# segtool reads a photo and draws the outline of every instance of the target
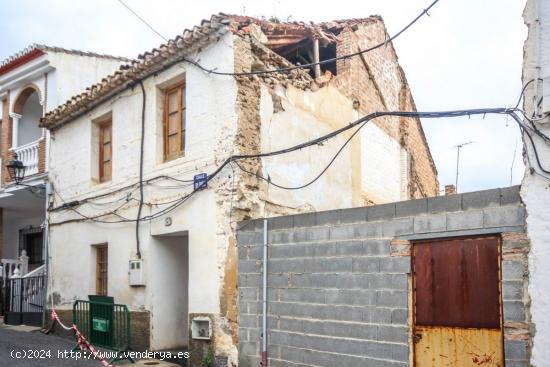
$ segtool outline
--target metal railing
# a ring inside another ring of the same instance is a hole
[[[28,266],[29,258],[25,250],[21,250],[21,256],[17,259],[0,259],[0,278],[2,278],[2,282],[0,285],[6,287],[9,279],[13,277],[18,277],[26,275],[28,271]]]
[[[8,280],[7,286],[3,289],[5,304],[3,305],[5,309],[5,323],[14,325],[24,324],[40,326],[42,323],[42,314],[44,310],[46,285],[46,274],[36,276],[12,278]]]
[[[77,300],[73,305],[73,322],[84,336],[89,340],[92,345],[102,347],[120,352],[129,351],[131,340],[130,313],[126,305],[112,303]]]
[[[39,149],[39,145],[40,139],[27,144],[20,146],[12,148],[12,150],[17,156],[20,161],[22,161],[26,168],[25,171],[25,175],[28,176],[38,173]]]

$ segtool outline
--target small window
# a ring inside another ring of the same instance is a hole
[[[164,141],[164,160],[167,161],[175,159],[183,156],[185,148],[185,129],[186,131],[185,116],[186,105],[185,102],[185,83],[183,82],[175,86],[168,88],[164,94],[164,115],[163,119]]]
[[[96,295],[106,296],[108,293],[108,246],[106,244],[102,245],[95,246],[96,252]]]
[[[100,182],[110,181],[112,176],[112,120],[110,119],[103,122],[99,125],[99,176]]]

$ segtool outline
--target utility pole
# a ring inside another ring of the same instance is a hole
[[[465,142],[457,145],[453,147],[457,148],[457,153],[456,170],[456,174],[455,187],[457,194],[458,192],[458,185],[459,169],[460,149],[465,146],[473,143],[473,141],[468,141],[470,142]]]

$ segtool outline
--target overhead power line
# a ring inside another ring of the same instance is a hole
[[[265,153],[242,155],[231,155],[206,178],[207,182],[212,181],[228,165],[234,163],[245,173],[254,175],[270,184],[283,189],[296,190],[309,186],[316,181],[325,173],[345,147],[361,128],[374,119],[387,116],[392,116],[410,118],[441,118],[493,114],[510,115],[517,123],[521,131],[526,133],[530,140],[535,152],[535,156],[540,169],[544,172],[550,174],[550,171],[544,169],[542,165],[532,138],[529,132],[533,128],[522,123],[521,119],[517,116],[518,109],[510,108],[491,108],[487,109],[479,109],[444,111],[426,112],[413,112],[399,111],[375,112],[365,116],[341,128],[317,138],[283,149]],[[312,181],[300,186],[290,187],[275,183],[270,179],[251,172],[238,165],[237,161],[275,156],[297,151],[312,146],[319,145],[355,127],[358,127],[344,143],[325,167]],[[94,216],[87,216],[73,207],[63,208],[73,210],[81,217],[66,220],[51,224],[56,225],[65,223],[89,220],[101,223],[115,223],[134,222],[136,219],[122,217],[118,212],[124,205],[113,211]],[[200,191],[192,191],[181,198],[165,203],[170,205],[157,212],[141,218],[139,220],[152,220],[174,210]],[[120,219],[111,220],[101,219],[112,215]]]
[[[274,73],[288,72],[299,69],[308,69],[314,66],[328,64],[340,60],[344,60],[370,52],[387,45],[406,31],[420,19],[425,15],[429,15],[428,11],[437,4],[440,0],[435,0],[403,28],[395,34],[384,41],[366,49],[349,54],[331,58],[315,62],[287,67],[261,71],[241,72],[229,72],[206,68],[196,61],[184,58],[182,60],[210,74],[225,76],[240,76],[263,75]],[[163,39],[164,41],[168,42],[168,38],[164,36],[158,31],[148,22],[127,5],[123,0],[117,0],[127,9],[143,23],[154,33]]]

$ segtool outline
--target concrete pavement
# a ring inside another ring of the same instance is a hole
[[[77,358],[79,355],[70,353],[75,345],[75,341],[59,337],[55,335],[48,335],[42,334],[38,328],[25,326],[15,326],[5,325],[0,320],[0,366],[21,367],[63,367],[67,366],[90,367],[103,367],[99,361],[83,357]],[[131,366],[180,367],[177,365],[166,362],[154,360],[142,360]],[[129,364],[129,362],[121,362],[117,364]]]

